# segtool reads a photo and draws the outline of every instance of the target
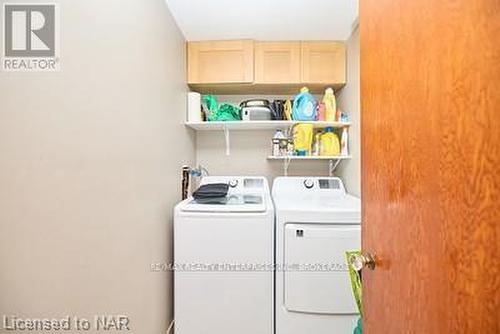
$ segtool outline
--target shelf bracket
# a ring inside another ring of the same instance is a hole
[[[339,164],[341,160],[339,159],[333,160],[335,159],[331,159],[330,161],[329,159],[329,165],[328,172],[330,177],[334,175],[333,174],[335,170]]]
[[[226,156],[230,156],[230,137],[229,130],[226,124],[223,125],[223,129],[225,141]]]
[[[283,158],[283,173],[286,178],[288,176],[288,172],[289,166],[291,162],[291,158],[287,156],[284,160]]]

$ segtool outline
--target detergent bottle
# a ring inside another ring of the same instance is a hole
[[[302,123],[294,126],[293,129],[294,148],[298,155],[310,155],[313,137],[313,124],[306,124]]]
[[[323,156],[336,156],[340,155],[340,144],[338,136],[333,132],[333,128],[331,127],[327,127],[321,137],[320,155]]]
[[[321,139],[322,131],[317,131],[314,137],[313,150],[312,155],[315,156],[319,156],[320,154],[321,143]]]
[[[292,103],[290,100],[286,100],[284,104],[284,119],[289,121],[292,120]]]
[[[349,155],[348,142],[348,133],[347,128],[344,127],[342,131],[341,138],[341,155],[343,156],[347,156]]]
[[[336,100],[333,89],[331,88],[326,88],[324,96],[322,102],[324,103],[325,107],[325,120],[329,122],[331,122],[335,121],[337,109]]]
[[[316,101],[313,96],[309,93],[309,89],[307,87],[303,87],[298,95],[295,97],[292,110],[292,116],[293,120],[306,121],[315,121],[317,113],[316,106]]]

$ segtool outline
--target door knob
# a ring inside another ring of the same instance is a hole
[[[371,270],[374,270],[376,265],[375,259],[370,253],[366,253],[364,254],[355,254],[350,257],[350,262],[353,267],[356,271],[359,271],[365,267]]]

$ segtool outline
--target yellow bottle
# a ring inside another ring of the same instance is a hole
[[[313,126],[314,125],[310,124],[301,123],[294,126],[293,129],[294,147],[295,151],[300,151],[305,152],[309,156],[311,152],[312,141],[313,137]]]
[[[326,132],[321,135],[321,140],[320,155],[323,156],[336,156],[340,155],[340,144],[338,136],[333,132],[333,128],[331,127],[327,127],[326,129],[325,127],[325,131]]]
[[[325,121],[332,122],[334,122],[336,118],[336,113],[337,109],[336,100],[333,89],[328,87],[325,91],[325,93],[322,101],[325,105]]]
[[[290,100],[286,100],[285,104],[284,105],[284,115],[285,120],[292,120],[292,105]]]

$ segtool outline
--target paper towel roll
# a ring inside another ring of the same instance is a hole
[[[202,121],[201,112],[201,96],[199,93],[195,92],[188,92],[188,104],[187,102],[188,107],[187,118],[188,122],[200,122]]]

